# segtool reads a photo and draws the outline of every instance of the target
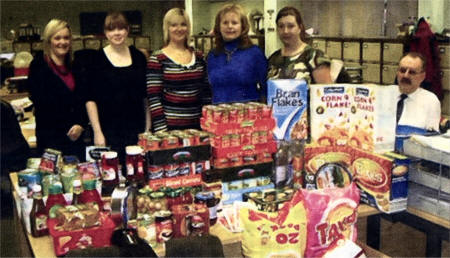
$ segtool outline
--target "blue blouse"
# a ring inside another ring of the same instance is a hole
[[[267,60],[259,47],[254,46],[244,49],[238,48],[239,40],[234,40],[225,44],[226,51],[217,54],[214,50],[209,53],[207,60],[207,68],[209,80],[212,88],[212,101],[214,104],[219,103],[242,102],[259,100],[261,96],[266,96],[266,83],[268,67]],[[259,90],[257,84],[261,85]]]

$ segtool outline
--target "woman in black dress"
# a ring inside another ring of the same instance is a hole
[[[90,83],[86,106],[94,135],[94,144],[98,146],[109,146],[115,151],[119,152],[119,158],[123,161],[125,153],[125,147],[128,145],[136,145],[138,140],[138,134],[144,132],[149,123],[149,118],[146,114],[146,60],[144,55],[133,46],[128,46],[126,42],[129,30],[129,27],[124,15],[120,13],[111,13],[106,17],[104,27],[105,34],[110,44],[100,50],[97,54],[96,60],[91,69]]]

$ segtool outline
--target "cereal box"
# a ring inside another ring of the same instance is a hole
[[[304,139],[308,137],[308,116],[307,112],[308,94],[308,86],[305,80],[295,80],[268,80],[268,89],[267,104],[272,107],[272,112],[273,116],[276,120],[276,125],[273,131],[275,139],[279,140]]]
[[[396,121],[396,98],[397,86],[361,85],[353,85],[352,94],[351,98],[352,102],[350,124],[350,137],[349,144],[354,147],[369,151],[380,153],[394,150]]]
[[[312,85],[310,93],[311,102],[310,106],[311,114],[311,134],[313,142],[320,146],[330,146],[349,145],[361,149],[380,153],[393,150],[395,141],[396,115],[396,98],[397,86],[384,86],[365,84],[336,84],[332,85]]]
[[[353,89],[352,85],[340,84],[336,84],[334,85],[312,85],[310,91],[310,96],[311,100],[310,104],[311,122],[311,133],[312,141],[321,146],[332,146],[347,145],[350,137],[349,133],[351,121],[351,112],[354,108],[352,105],[352,101],[351,94]]]
[[[408,169],[409,159],[404,156],[392,153],[381,155],[366,152],[356,149],[354,151],[354,159],[352,163],[352,169],[355,174],[356,182],[361,191],[361,201],[375,207],[384,212],[391,213],[401,211],[406,209],[407,203],[408,175]]]

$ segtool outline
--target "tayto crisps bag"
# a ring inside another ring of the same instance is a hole
[[[243,254],[247,257],[303,257],[305,249],[306,243],[307,230],[306,226],[307,220],[303,197],[300,191],[293,195],[292,201],[287,203],[277,212],[264,212],[255,210],[248,208],[242,208],[240,211],[240,217],[244,230],[242,234],[242,242]]]
[[[308,119],[307,115],[308,91],[308,86],[305,80],[268,80],[268,89],[267,104],[272,107],[272,112],[273,116],[276,120],[276,126],[273,130],[274,136],[276,140],[308,139]]]
[[[357,210],[360,200],[358,187],[353,183],[345,188],[334,188],[318,190],[300,190],[303,194],[307,211],[308,227],[307,234],[307,241],[305,257],[320,257],[324,255],[329,245],[339,238],[344,238],[355,242],[357,238],[357,230],[356,226],[357,216]]]

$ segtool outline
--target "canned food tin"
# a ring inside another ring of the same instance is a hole
[[[265,105],[263,103],[262,107],[261,116],[264,120],[266,118],[271,118],[272,114],[272,110],[271,106]]]
[[[219,168],[225,168],[230,166],[229,160],[226,158],[218,158],[220,159],[215,159],[214,162],[214,167]]]
[[[267,143],[268,134],[267,131],[260,131],[259,134],[259,143]]]
[[[222,118],[224,115],[224,109],[220,107],[215,106],[215,107],[212,108],[212,110],[213,122],[220,123],[222,122]]]
[[[256,155],[247,155],[243,157],[243,160],[245,164],[250,164],[256,162]]]
[[[240,135],[241,137],[241,145],[250,145],[252,141],[251,140],[251,133],[245,133]]]
[[[168,165],[164,165],[164,176],[167,178],[169,178],[178,176],[179,171],[178,168],[179,167],[178,164],[166,164]]]
[[[248,103],[250,104],[247,105],[248,113],[248,120],[256,120],[258,117],[258,107],[256,105]]]
[[[238,157],[234,157],[230,159],[230,165],[233,166],[239,166],[243,165],[243,158],[240,156],[236,156]]]
[[[149,165],[148,168],[148,176],[149,180],[160,179],[164,177],[164,170],[162,166],[153,165]]]
[[[151,151],[158,150],[160,146],[161,142],[161,139],[159,137],[152,135],[153,136],[149,136],[146,142],[146,151]]]
[[[194,143],[195,139],[194,136],[191,135],[186,133],[183,133],[179,136],[182,142],[183,147],[193,146],[196,144]]]
[[[169,211],[160,211],[155,214],[156,237],[156,239],[158,243],[162,243],[167,241],[171,239],[173,234],[173,228],[172,213]]]
[[[146,152],[147,149],[147,144],[148,138],[149,138],[151,134],[147,132],[145,132],[138,135],[138,145],[142,147]]]
[[[154,135],[160,138],[166,137],[170,135],[168,132],[164,131],[159,131],[154,134]]]
[[[213,106],[211,105],[206,105],[202,107],[202,116],[208,121],[214,120],[213,119]]]
[[[221,146],[222,148],[226,148],[230,147],[231,138],[230,135],[223,135],[221,141]]]
[[[199,145],[206,145],[210,144],[210,134],[207,132],[201,131],[198,133],[199,139]]]
[[[190,163],[186,162],[184,163],[180,163],[178,169],[178,175],[181,176],[185,176],[190,174],[190,172],[191,168]]]
[[[241,138],[239,134],[233,134],[229,137],[231,138],[230,141],[230,146],[232,147],[236,147],[241,145]]]
[[[260,143],[259,140],[260,140],[259,137],[259,132],[253,132],[251,135],[251,144],[255,145],[256,144]]]
[[[166,148],[174,148],[179,147],[179,138],[177,136],[169,135],[167,136],[162,138],[162,140],[161,147]]]
[[[238,120],[238,113],[239,109],[235,106],[233,105],[231,106],[230,106],[228,110],[229,110],[229,122],[232,123],[236,123]]]

